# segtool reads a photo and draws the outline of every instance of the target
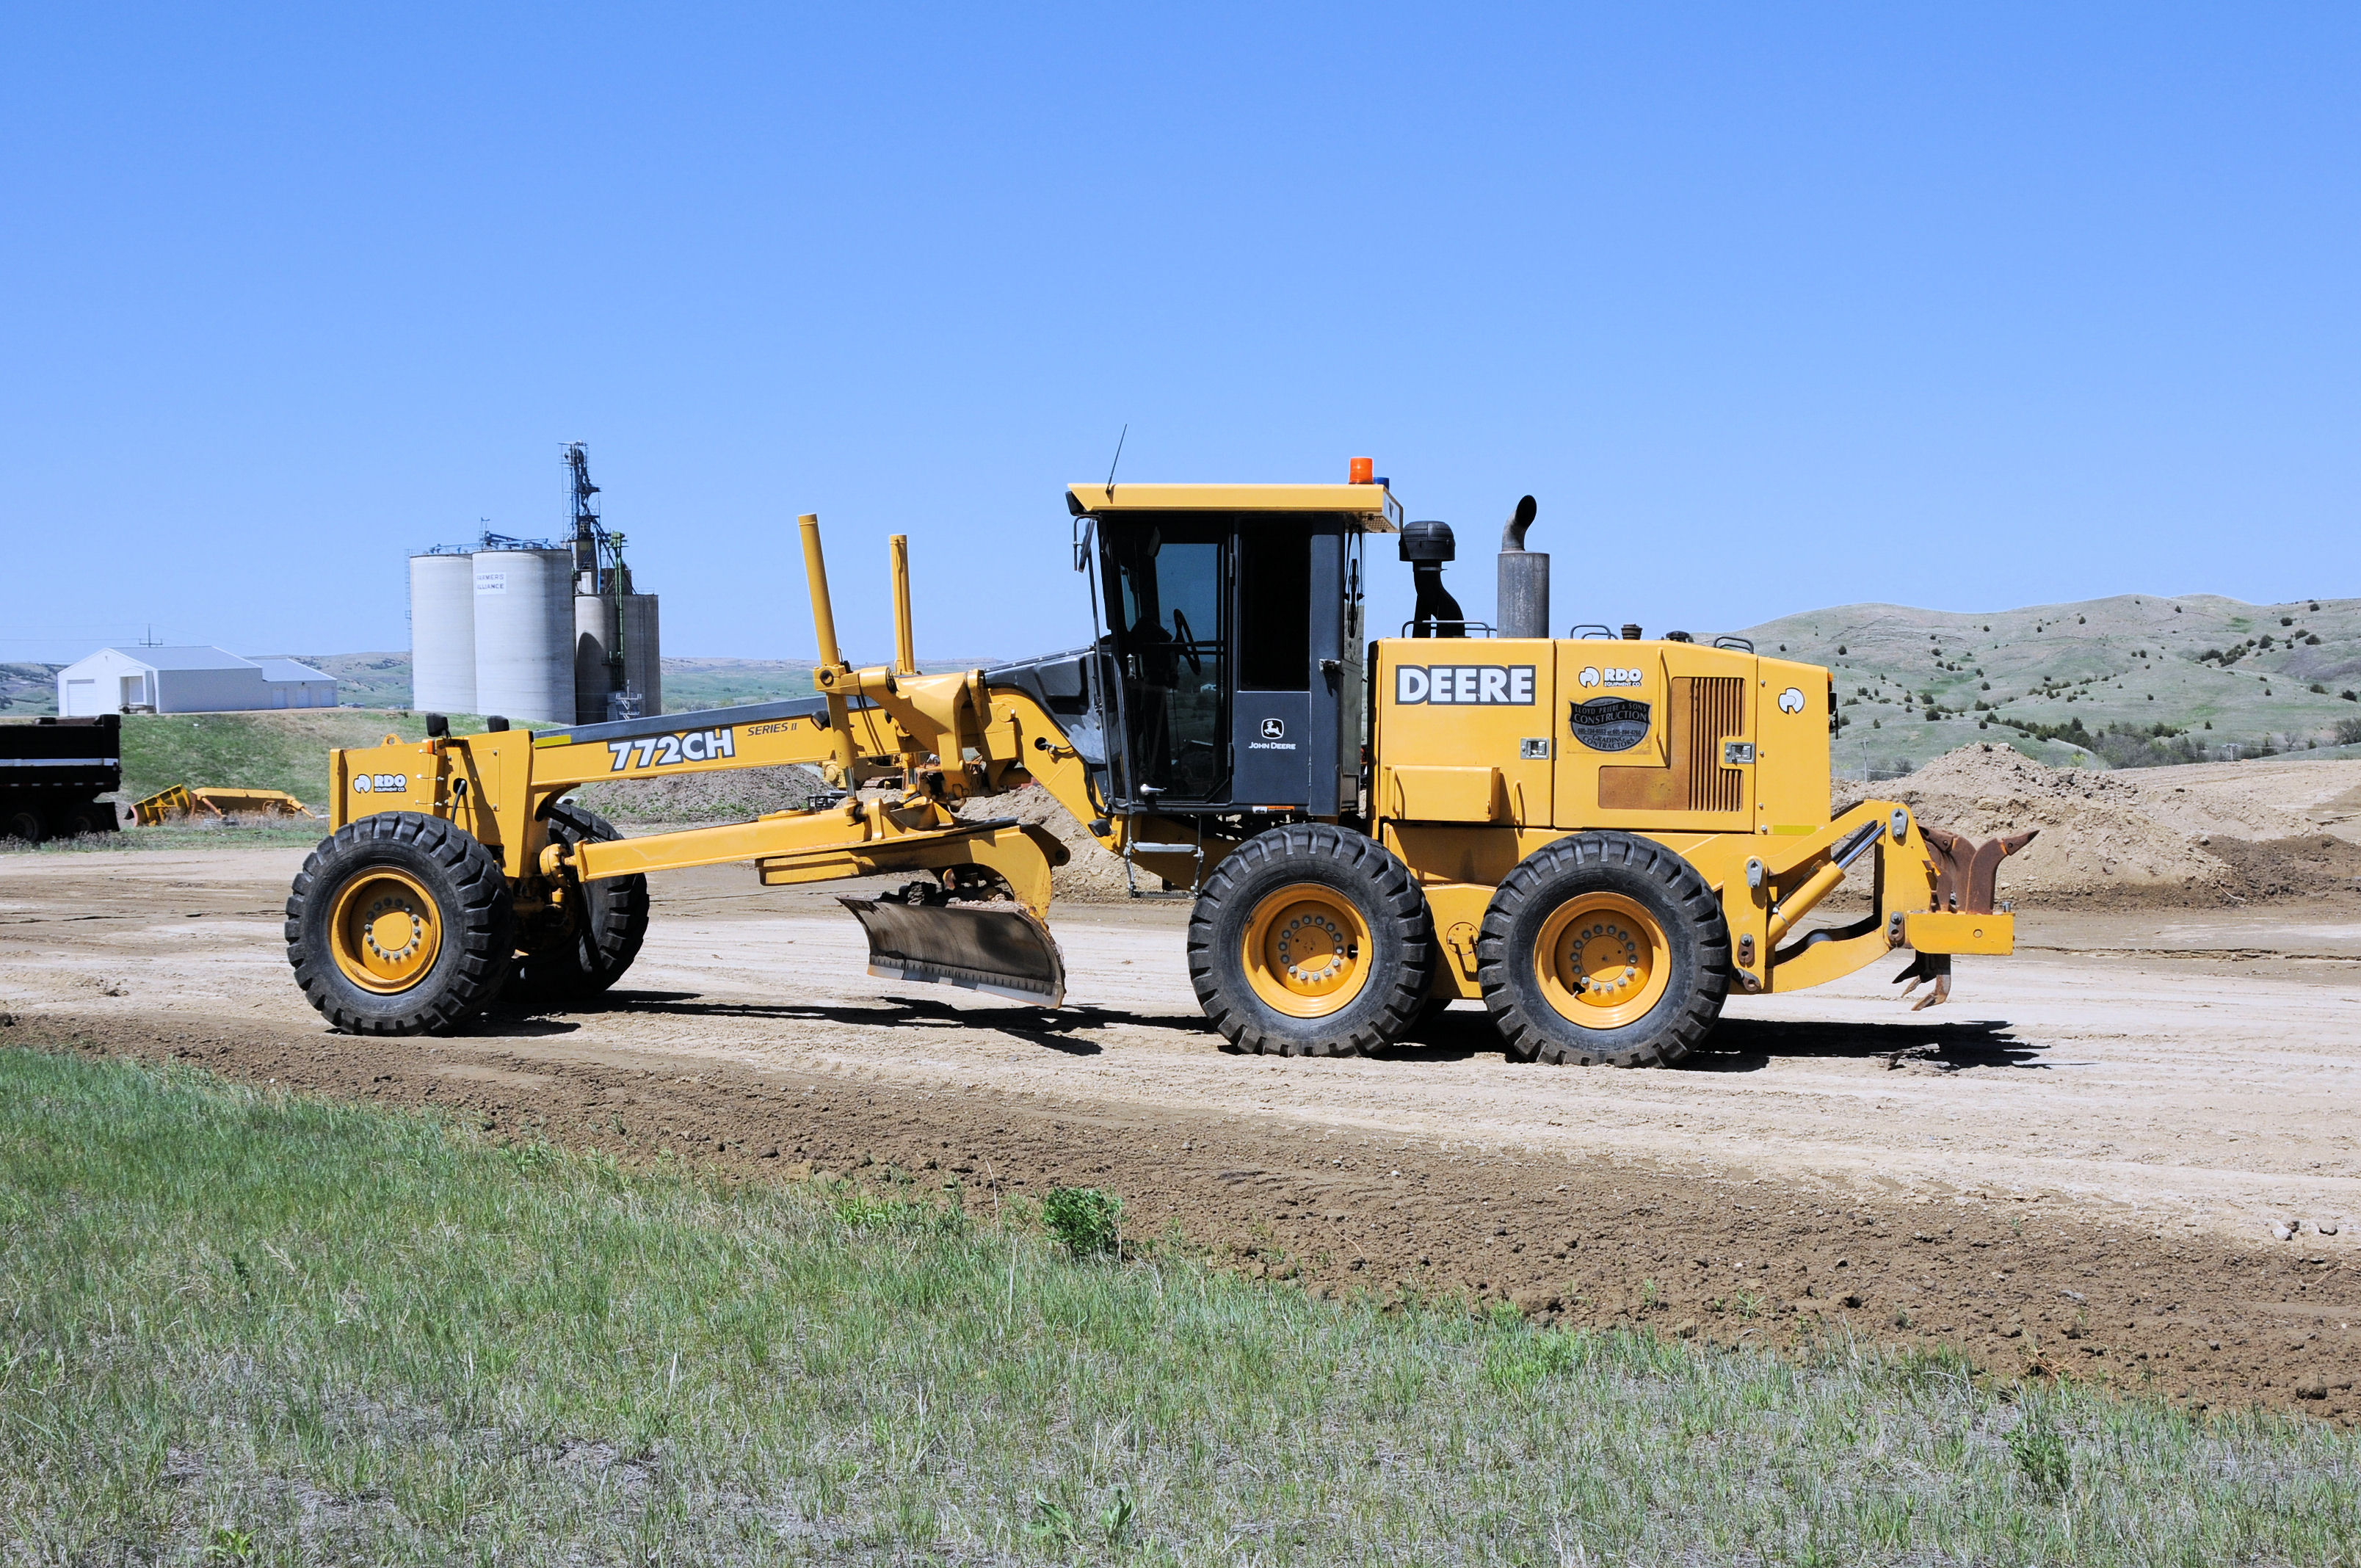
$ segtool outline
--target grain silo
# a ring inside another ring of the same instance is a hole
[[[644,717],[663,714],[658,595],[626,593],[620,600],[624,674],[628,689],[637,694],[639,713]]]
[[[410,606],[412,679],[412,707],[422,711],[469,714],[478,712],[476,695],[476,631],[472,556],[463,551],[422,553],[410,557]]]
[[[576,723],[599,723],[615,718],[653,716],[662,712],[658,596],[624,592],[619,595],[577,595],[574,601]]]
[[[516,719],[566,724],[575,722],[572,554],[563,549],[502,548],[479,550],[472,556],[477,712]]]

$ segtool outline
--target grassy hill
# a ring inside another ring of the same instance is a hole
[[[126,715],[122,734],[124,788],[128,798],[137,799],[174,784],[284,789],[318,811],[326,796],[329,749],[373,745],[390,733],[412,741],[424,739],[424,719],[412,714],[351,709],[191,715]],[[480,719],[455,716],[451,726],[456,734],[479,733]]]
[[[662,660],[664,707],[678,712],[749,703],[774,701],[813,695],[813,662],[709,658],[667,657]]]
[[[0,663],[0,714],[11,717],[36,717],[56,713],[56,676],[61,665],[33,663]]]
[[[368,708],[400,708],[411,705],[411,657],[406,652],[381,652],[336,654],[310,654],[258,655],[287,657],[322,671],[338,680],[338,700],[341,705]]]
[[[2224,760],[2263,752],[2335,748],[2361,740],[2361,600],[2301,600],[2263,607],[2213,596],[2123,596],[2078,603],[1982,613],[1949,613],[1872,603],[1806,612],[1747,630],[1760,650],[1827,664],[1836,673],[1841,719],[1839,771],[1896,772],[1972,740],[2004,740],[2046,762],[2109,765]]]

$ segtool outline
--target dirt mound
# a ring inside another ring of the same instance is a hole
[[[1070,849],[1072,857],[1068,864],[1052,871],[1053,894],[1057,899],[1081,903],[1118,903],[1129,898],[1123,861],[1104,849],[1057,799],[1039,784],[1029,784],[1007,794],[973,798],[963,805],[959,815],[967,819],[1009,818],[1047,828]],[[1151,888],[1160,885],[1150,876],[1144,884]]]
[[[2035,828],[2041,836],[2003,866],[1999,883],[2003,898],[2023,903],[2224,904],[2350,889],[2361,869],[2361,847],[2332,830],[2349,819],[2335,809],[2353,786],[2346,763],[2227,764],[2116,772],[2044,766],[2004,746],[1981,744],[1952,751],[1876,792],[1908,805],[1927,822],[1979,839]],[[1855,784],[1839,796],[1839,808],[1861,793]]]
[[[770,812],[805,808],[826,787],[815,771],[800,765],[785,765],[694,773],[630,783],[589,784],[577,791],[573,799],[620,824],[679,824],[740,821]]]

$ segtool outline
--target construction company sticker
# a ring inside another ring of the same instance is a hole
[[[611,741],[607,746],[611,757],[610,771],[717,761],[735,757],[735,729],[724,728]]]
[[[406,793],[408,784],[408,775],[394,772],[393,773],[359,774],[355,776],[352,786],[355,793]]]
[[[1609,666],[1603,667],[1585,666],[1577,676],[1578,685],[1585,687],[1635,687],[1643,684],[1642,673],[1639,668]]]
[[[1444,665],[1428,666],[1400,665],[1396,669],[1396,701],[1400,704],[1507,706],[1532,706],[1535,701],[1535,666]]]
[[[1648,703],[1619,697],[1601,696],[1570,705],[1569,723],[1574,737],[1590,750],[1611,752],[1628,751],[1645,738],[1650,729],[1651,707]]]
[[[1798,687],[1790,686],[1783,691],[1778,697],[1777,706],[1783,713],[1798,714],[1804,711],[1806,705],[1804,694]]]

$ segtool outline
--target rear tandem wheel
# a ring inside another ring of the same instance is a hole
[[[631,966],[642,944],[649,925],[650,903],[646,876],[638,873],[588,882],[568,881],[563,920],[550,929],[522,933],[523,946],[515,959],[505,992],[508,1001],[550,1004],[595,996],[614,984]],[[552,840],[569,845],[621,839],[620,831],[600,815],[577,804],[562,801],[548,807],[544,819]]]
[[[1719,900],[1688,861],[1653,840],[1625,832],[1594,830],[1557,840],[1525,859],[1499,884],[1483,919],[1477,943],[1478,980],[1485,1002],[1513,1056],[1559,1065],[1672,1066],[1699,1047],[1717,1023],[1729,986],[1729,936]]]

